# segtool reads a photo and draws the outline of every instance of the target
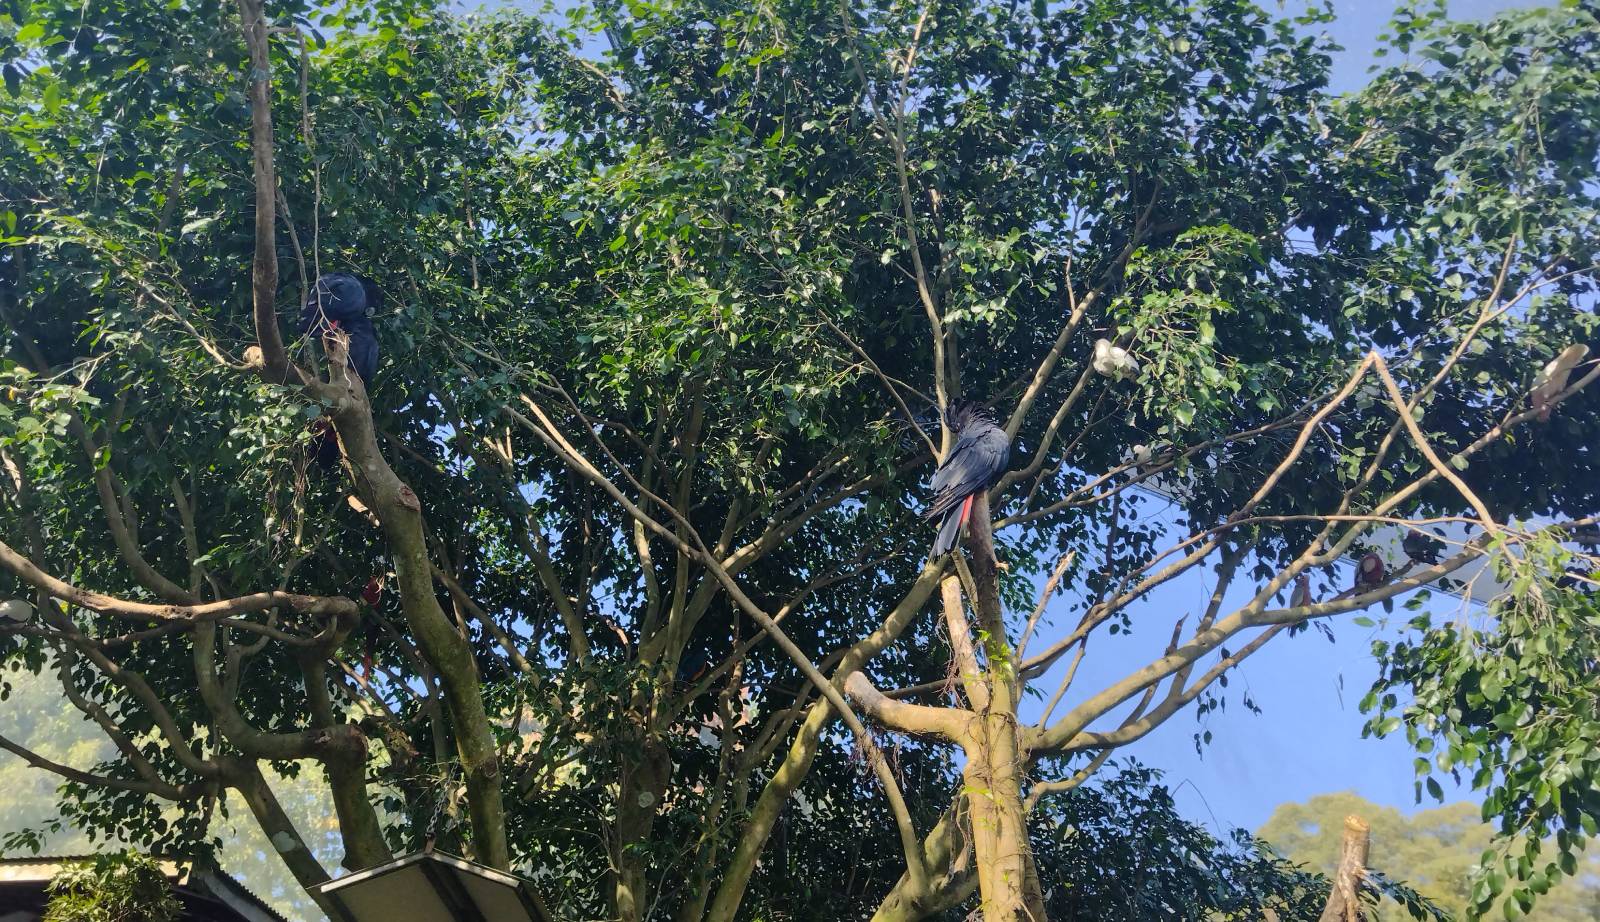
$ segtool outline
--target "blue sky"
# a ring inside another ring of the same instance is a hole
[[[1375,61],[1374,52],[1378,46],[1378,36],[1384,32],[1392,12],[1399,4],[1390,0],[1334,0],[1333,5],[1337,19],[1325,30],[1346,50],[1335,59],[1332,77],[1332,88],[1338,91],[1357,89],[1366,82],[1368,69]],[[1531,0],[1448,0],[1449,15],[1456,19],[1482,19],[1508,9],[1554,6],[1555,2],[1539,2]],[[1265,9],[1294,11],[1301,3],[1283,3],[1278,0],[1257,0]]]
[[[1188,817],[1223,831],[1234,826],[1257,829],[1278,805],[1332,791],[1353,790],[1375,802],[1410,810],[1414,808],[1412,754],[1401,736],[1389,740],[1361,739],[1364,718],[1356,706],[1377,676],[1369,645],[1380,634],[1399,636],[1383,619],[1401,623],[1412,614],[1397,606],[1394,616],[1377,609],[1367,614],[1380,622],[1377,628],[1357,627],[1346,618],[1332,624],[1336,643],[1312,629],[1292,638],[1282,634],[1230,674],[1226,708],[1198,718],[1192,706],[1120,753],[1164,770],[1181,810]],[[1215,583],[1208,566],[1161,587],[1132,611],[1134,635],[1096,635],[1057,717],[1074,701],[1123,677],[1128,671],[1161,654],[1175,617],[1188,615],[1190,625],[1204,608]],[[1247,600],[1253,589],[1242,575],[1223,612]],[[1062,663],[1036,685],[1052,694],[1065,667]],[[1431,609],[1437,613],[1454,610],[1457,600],[1439,595]],[[1211,744],[1197,752],[1194,736],[1203,730],[1212,732]],[[1024,705],[1025,716],[1035,718],[1043,703],[1031,699]],[[1245,693],[1262,709],[1258,716],[1242,706]],[[1048,646],[1051,633],[1029,645],[1035,652]],[[1471,796],[1465,791],[1446,796]]]
[[[1304,800],[1319,793],[1352,790],[1377,803],[1415,811],[1412,753],[1402,737],[1381,740],[1360,738],[1364,719],[1357,706],[1377,675],[1369,644],[1381,634],[1394,638],[1399,632],[1384,626],[1382,610],[1373,611],[1379,628],[1361,628],[1344,619],[1333,624],[1336,642],[1331,643],[1317,631],[1275,639],[1231,674],[1227,708],[1198,720],[1192,707],[1119,753],[1163,770],[1184,815],[1222,831],[1232,827],[1259,828],[1279,804]],[[1149,617],[1149,625],[1131,637],[1098,635],[1084,660],[1067,701],[1112,682],[1161,652],[1175,615],[1202,611],[1213,585],[1209,569],[1164,585],[1138,609]],[[1397,4],[1391,0],[1335,0],[1337,20],[1326,29],[1345,50],[1336,57],[1332,78],[1335,91],[1355,90],[1366,82],[1380,36]],[[1508,9],[1550,4],[1501,0],[1454,0],[1449,6],[1452,18],[1477,19]],[[1431,608],[1437,615],[1451,610],[1456,600],[1438,596]],[[1197,754],[1193,735],[1208,729],[1212,743]],[[1239,700],[1246,689],[1263,713],[1253,715]],[[1473,798],[1472,791],[1446,787],[1447,799]],[[1056,686],[1050,675],[1037,684],[1049,694]],[[1403,623],[1409,613],[1399,608],[1388,620]],[[1029,645],[1037,651],[1048,645],[1050,633]],[[1276,6],[1292,13],[1298,3]]]

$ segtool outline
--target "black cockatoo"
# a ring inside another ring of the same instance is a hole
[[[1444,547],[1443,543],[1424,532],[1414,528],[1409,530],[1402,542],[1402,548],[1408,559],[1416,563],[1432,565],[1436,565],[1439,561],[1439,556]]]
[[[932,482],[933,495],[925,514],[927,518],[943,517],[932,550],[933,557],[938,558],[953,549],[969,517],[974,496],[994,485],[1008,466],[1011,439],[997,424],[987,408],[973,402],[952,410],[946,422],[955,436],[950,452],[936,472]]]
[[[308,295],[302,310],[300,329],[302,333],[321,336],[332,330],[343,331],[349,338],[349,363],[365,384],[369,385],[378,365],[378,346],[372,319],[383,298],[381,289],[369,279],[349,273],[337,272],[321,275]]]

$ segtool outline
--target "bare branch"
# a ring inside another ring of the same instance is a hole
[[[0,736],[0,748],[12,753],[34,767],[48,771],[70,781],[88,786],[150,795],[173,801],[193,800],[205,794],[214,793],[217,788],[215,782],[205,781],[180,785],[116,778],[90,773],[47,759],[4,736]]]
[[[111,615],[160,621],[174,620],[204,622],[283,606],[307,615],[356,618],[360,610],[354,601],[338,597],[317,597],[276,591],[256,593],[222,601],[189,605],[158,605],[129,601],[78,588],[43,572],[29,560],[0,541],[0,567],[49,595],[80,607]]]
[[[845,692],[870,716],[888,728],[920,736],[958,742],[961,736],[960,718],[974,716],[966,710],[910,704],[885,697],[862,672],[854,672],[845,681]]]
[[[1062,556],[1039,594],[1035,608],[1029,617],[1018,644],[1016,654],[1019,659],[1025,657],[1026,647],[1040,618],[1046,609],[1049,601],[1053,596],[1065,572],[1075,559],[1076,551],[1070,550]]]
[[[237,0],[243,34],[249,57],[248,93],[251,122],[251,142],[255,189],[255,253],[252,273],[253,311],[263,377],[272,382],[281,384],[290,380],[290,366],[279,328],[275,307],[278,271],[275,237],[276,227],[275,207],[277,187],[271,107],[271,68],[267,25],[262,0]]]

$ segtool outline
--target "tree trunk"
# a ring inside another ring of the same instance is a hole
[[[648,860],[644,850],[649,843],[652,828],[670,779],[672,764],[668,753],[658,740],[646,738],[636,754],[624,757],[620,779],[614,855],[613,916],[620,922],[642,922],[648,913],[650,901],[646,872]]]
[[[368,750],[364,734],[354,725],[338,724],[326,682],[326,661],[316,657],[327,655],[322,651],[302,658],[301,665],[313,718],[313,726],[327,732],[327,743],[319,747],[319,758],[326,774],[346,854],[342,864],[348,871],[357,871],[390,861],[393,857],[384,839],[380,820],[369,796],[366,773]]]
[[[509,870],[510,860],[496,743],[483,701],[480,680],[470,644],[455,629],[440,606],[434,590],[419,501],[394,472],[380,453],[363,385],[352,384],[343,347],[329,349],[329,383],[311,388],[320,399],[332,402],[334,422],[360,485],[363,499],[378,516],[394,558],[403,610],[425,658],[439,673],[466,783],[473,834],[472,851],[479,861],[500,870]],[[251,65],[249,85],[253,171],[256,201],[254,261],[252,271],[253,313],[257,344],[245,356],[267,382],[289,383],[291,368],[281,337],[275,306],[278,270],[275,241],[277,183],[273,139],[269,31],[261,0],[236,0]]]
[[[1332,891],[1318,922],[1360,922],[1364,917],[1359,898],[1359,887],[1365,875],[1370,844],[1370,827],[1362,818],[1352,815],[1346,817],[1340,862],[1333,881]]]
[[[329,880],[330,876],[313,854],[279,803],[255,762],[239,758],[228,760],[225,766],[226,782],[238,791],[274,850],[300,886],[311,896],[321,910],[331,918],[336,918],[334,905],[310,889]]]
[[[436,592],[419,498],[391,467],[378,447],[376,432],[363,385],[349,367],[344,345],[335,336],[324,340],[329,363],[329,381],[314,390],[327,405],[363,502],[377,517],[392,558],[401,607],[422,656],[438,675],[465,782],[472,837],[472,858],[499,871],[511,870],[497,744],[482,693],[481,680],[470,642],[444,612]]]
[[[1029,872],[1029,845],[1021,793],[1022,768],[1017,755],[1014,713],[991,713],[984,716],[981,730],[969,755],[964,779],[971,808],[971,823],[983,917],[986,922],[1045,922],[1044,908],[1036,877]]]
[[[1037,874],[1033,872],[1022,792],[1023,753],[1019,752],[1016,714],[1020,687],[1014,655],[1005,632],[998,587],[998,568],[993,544],[987,495],[978,493],[969,520],[969,540],[978,619],[984,630],[988,708],[980,713],[967,756],[964,778],[969,802],[982,912],[985,922],[1045,922],[1046,917]]]

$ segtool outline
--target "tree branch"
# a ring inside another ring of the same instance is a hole
[[[955,742],[961,738],[960,718],[964,716],[970,718],[973,714],[963,709],[935,707],[911,704],[887,698],[873,684],[863,672],[854,672],[844,682],[846,693],[871,717],[890,729],[925,737]]]
[[[253,314],[262,375],[268,381],[281,384],[290,380],[290,366],[279,328],[275,307],[278,273],[275,237],[276,227],[275,205],[277,188],[271,107],[271,68],[268,35],[262,0],[237,0],[243,35],[249,58],[248,97],[250,106],[252,159],[255,188],[255,252],[252,273]]]

